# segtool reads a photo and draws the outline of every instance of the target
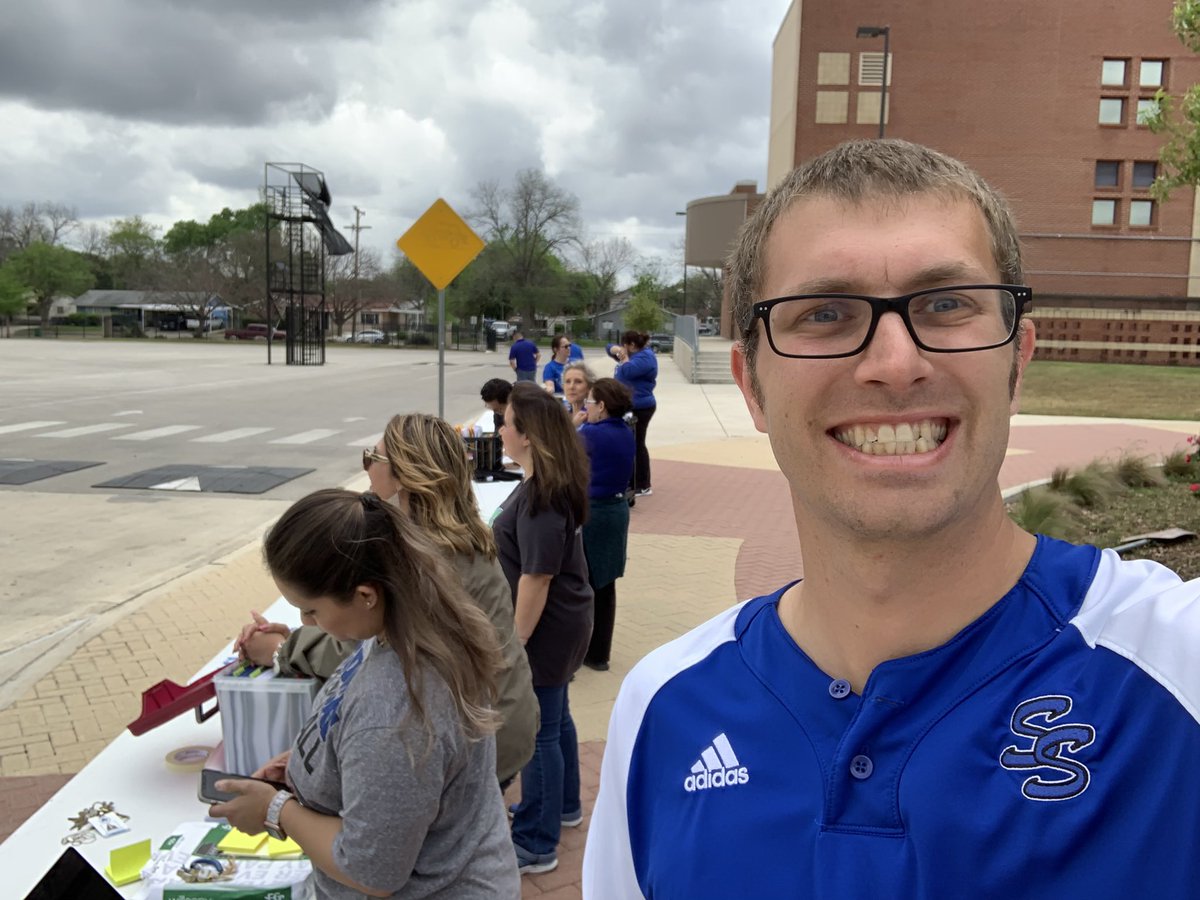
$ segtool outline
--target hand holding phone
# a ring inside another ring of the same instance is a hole
[[[213,769],[203,769],[197,796],[200,801],[210,805],[227,802],[239,795],[229,791],[224,791],[216,789],[216,783],[225,780],[241,780],[258,781],[269,784],[280,790],[287,790],[287,785],[282,782],[229,773]]]

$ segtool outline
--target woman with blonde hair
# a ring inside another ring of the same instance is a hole
[[[555,868],[561,828],[582,823],[577,733],[569,710],[568,683],[582,662],[592,628],[592,597],[580,529],[587,519],[588,462],[576,430],[560,401],[534,386],[519,383],[513,387],[501,432],[505,450],[525,471],[526,479],[505,501],[493,524],[501,563],[515,599],[515,629],[528,654],[541,717],[533,758],[521,772],[521,802],[513,808],[513,840],[521,873],[546,872]]]
[[[433,896],[518,898],[520,890],[501,800],[495,784],[495,676],[501,662],[490,622],[465,593],[444,555],[415,522],[373,494],[334,489],[315,492],[291,506],[264,538],[264,557],[282,595],[310,622],[341,641],[357,643],[354,652],[341,663],[315,698],[311,715],[291,748],[262,766],[253,777],[286,782],[286,791],[263,781],[228,779],[217,786],[237,796],[209,810],[246,833],[293,839],[313,863],[317,898]]]
[[[562,374],[563,396],[564,405],[571,416],[573,422],[577,427],[583,424],[587,419],[586,406],[587,397],[595,378],[588,366],[582,361],[570,362],[564,369]]]
[[[375,448],[363,451],[363,465],[374,493],[399,507],[435,544],[452,565],[468,595],[486,613],[495,630],[504,662],[498,677],[497,712],[501,719],[497,735],[497,777],[503,787],[510,783],[532,755],[538,715],[528,660],[514,633],[512,595],[499,562],[493,534],[482,520],[471,484],[471,469],[462,440],[448,423],[432,415],[413,413],[393,416]],[[327,677],[352,648],[305,627],[289,634],[285,625],[270,625],[268,637],[255,637],[253,625],[243,631],[243,654],[257,662],[277,660],[281,671]]]

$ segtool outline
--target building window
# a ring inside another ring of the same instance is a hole
[[[1126,86],[1127,59],[1104,59],[1102,63],[1101,84],[1105,86]]]
[[[1099,102],[1099,115],[1098,120],[1099,124],[1112,125],[1124,125],[1124,114],[1125,102],[1124,98],[1101,98]]]
[[[1119,187],[1120,166],[1120,162],[1116,161],[1097,161],[1095,164],[1095,171],[1094,184],[1096,188]]]
[[[1094,199],[1092,213],[1092,225],[1113,225],[1116,221],[1116,213],[1117,201],[1112,199]]]
[[[883,77],[883,52],[859,52],[859,67],[858,82],[859,86],[881,86]],[[892,71],[891,58],[895,55],[889,53],[887,69],[887,82],[890,87],[892,81]]]
[[[1153,221],[1154,205],[1154,201],[1148,200],[1134,200],[1130,201],[1129,220],[1130,226],[1141,227],[1146,227],[1152,225]]]
[[[360,320],[363,325],[377,325],[379,322],[379,313],[362,313]]]
[[[880,119],[880,107],[882,92],[866,92],[857,94],[856,124],[877,124]],[[889,121],[889,117],[891,101],[891,94],[889,93],[883,117],[885,124]]]
[[[848,103],[849,95],[847,91],[834,91],[818,90],[816,93],[815,124],[845,124],[848,119]]]
[[[1136,115],[1136,121],[1138,125],[1145,125],[1158,109],[1158,102],[1153,98],[1142,98],[1137,100]]]
[[[1157,176],[1157,163],[1153,161],[1135,161],[1133,164],[1133,171],[1132,184],[1135,189],[1145,189],[1150,187],[1153,183]]]
[[[820,52],[818,56],[818,85],[848,85],[850,81],[851,54],[846,52]]]
[[[1164,86],[1164,79],[1165,61],[1145,59],[1140,62],[1139,75],[1139,86],[1145,88],[1155,88]]]

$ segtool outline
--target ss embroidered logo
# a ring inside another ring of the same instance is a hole
[[[1012,714],[1010,729],[1018,737],[1030,739],[1032,744],[1020,748],[1013,744],[1004,749],[1000,757],[1000,764],[1008,770],[1034,772],[1022,783],[1022,794],[1030,800],[1043,801],[1067,800],[1083,794],[1090,782],[1090,772],[1086,765],[1073,756],[1094,742],[1096,732],[1091,725],[1061,721],[1072,709],[1072,700],[1065,696],[1050,695],[1029,699],[1018,705]]]

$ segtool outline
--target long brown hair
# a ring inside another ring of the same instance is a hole
[[[273,576],[307,598],[327,597],[342,605],[351,602],[359,585],[369,585],[377,591],[384,608],[384,636],[402,663],[414,714],[428,730],[428,717],[420,696],[426,666],[436,670],[449,688],[466,734],[476,738],[494,731],[498,723],[492,708],[501,661],[495,632],[486,616],[468,596],[446,558],[413,521],[372,493],[359,494],[339,488],[316,491],[293,504],[267,533],[264,542],[264,559]]]
[[[389,421],[383,436],[385,452],[394,476],[408,496],[410,515],[432,541],[451,554],[481,554],[490,559],[497,557],[493,534],[482,520],[471,482],[471,468],[462,439],[445,420],[428,414],[412,413],[396,415]]]
[[[589,480],[589,465],[585,450],[569,415],[559,400],[532,382],[520,382],[515,384],[509,400],[513,427],[529,440],[534,472],[528,478],[533,513],[552,508],[572,516],[576,524],[584,524],[587,516],[587,487]]]

